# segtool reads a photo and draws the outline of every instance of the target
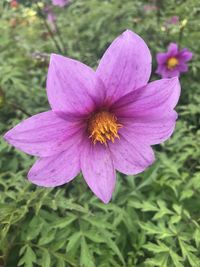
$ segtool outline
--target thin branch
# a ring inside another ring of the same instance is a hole
[[[12,109],[21,111],[23,113],[27,116],[30,116],[28,117],[33,116],[23,108],[13,103],[8,103],[9,106],[13,108]]]
[[[59,45],[59,44],[56,39],[53,32],[52,31],[47,22],[42,10],[37,1],[36,0],[36,4],[37,6],[38,12],[41,16],[43,23],[51,37],[51,38],[54,43],[56,48],[57,48],[58,52],[62,54],[63,52]]]

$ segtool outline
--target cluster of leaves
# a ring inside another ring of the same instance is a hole
[[[52,37],[41,13],[42,4],[49,1],[38,1],[39,5],[23,0],[18,8],[13,9],[8,5],[8,1],[0,1],[0,130],[2,134],[10,128],[26,117],[48,109],[48,105],[45,94],[45,83],[49,53],[53,52],[58,53],[58,47],[70,57],[77,58],[95,68],[103,52],[112,40],[125,29],[129,28],[140,34],[147,42],[155,59],[156,52],[164,50],[169,42],[176,41],[183,47],[187,47],[194,52],[194,58],[190,65],[190,71],[181,77],[182,95],[178,108],[179,118],[174,136],[163,145],[155,147],[157,159],[156,163],[142,174],[135,176],[124,176],[118,173],[117,186],[112,202],[107,205],[100,202],[90,191],[81,176],[69,184],[53,189],[40,188],[30,184],[26,179],[26,174],[35,159],[12,148],[1,139],[0,144],[0,265],[7,267],[51,267],[63,267],[67,266],[84,267],[152,267],[196,267],[200,266],[200,162],[200,109],[200,78],[198,74],[200,70],[199,52],[200,46],[200,32],[198,28],[198,15],[200,11],[197,0],[176,1],[172,0],[161,1],[103,0],[74,0],[65,9],[53,8],[56,14],[59,31]],[[166,20],[175,15],[180,16],[180,24],[164,27]],[[156,8],[144,9],[145,4]],[[158,78],[152,75],[152,79]]]

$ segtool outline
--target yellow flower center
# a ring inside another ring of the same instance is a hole
[[[174,57],[172,57],[168,59],[167,64],[167,68],[170,69],[170,70],[175,68],[179,63],[178,59]]]
[[[107,111],[98,111],[100,112],[96,113],[92,116],[91,117],[88,122],[88,126],[89,138],[91,138],[93,143],[96,144],[98,141],[99,143],[107,145],[107,141],[110,140],[114,143],[114,139],[117,138],[119,139],[118,130],[123,126],[117,122],[117,118],[111,113]]]

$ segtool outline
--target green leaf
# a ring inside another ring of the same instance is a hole
[[[183,267],[185,266],[181,263],[183,260],[178,254],[171,250],[170,251],[170,255],[173,262],[176,267]]]
[[[188,256],[188,260],[192,267],[195,267],[200,266],[200,259],[192,253],[188,253],[187,258]]]
[[[73,215],[71,215],[64,218],[61,218],[52,223],[51,226],[53,228],[60,228],[60,229],[64,228],[69,225],[75,220],[76,220],[77,217]]]
[[[42,259],[41,264],[42,262],[42,267],[51,267],[51,258],[49,253],[48,250],[45,250],[42,255]]]
[[[94,261],[87,244],[85,239],[83,236],[81,239],[81,255],[80,262],[81,266],[86,267],[95,267],[95,265]]]
[[[84,232],[84,236],[91,240],[92,241],[96,243],[100,243],[105,242],[107,241],[98,233],[94,231],[86,231],[88,232]]]
[[[143,201],[141,205],[142,211],[158,211],[159,209],[156,205],[152,203],[147,201]]]
[[[65,262],[64,260],[60,258],[61,259],[58,259],[56,267],[66,267]]]
[[[88,217],[90,218],[86,217],[82,217],[84,218],[84,220],[88,221],[91,225],[96,226],[98,228],[113,229],[112,223],[111,225],[109,222],[105,221],[101,221],[96,218]]]
[[[110,247],[114,253],[118,256],[122,263],[125,264],[125,262],[123,256],[118,247],[115,243],[116,242],[111,241],[113,240],[111,239],[107,236],[107,239],[105,235],[106,244],[107,242],[108,247]]]
[[[169,253],[160,253],[160,254],[153,258],[149,259],[148,258],[145,262],[149,267],[149,265],[153,267],[157,266],[160,267],[168,267]]]
[[[54,240],[56,232],[55,230],[51,230],[47,232],[43,232],[43,235],[40,239],[38,244],[41,246],[41,245],[45,245],[49,243],[53,240]]]
[[[82,233],[80,232],[76,232],[78,233],[75,233],[71,236],[69,237],[69,241],[66,248],[67,251],[73,250],[74,246],[76,246],[76,245],[80,240]]]
[[[169,249],[164,243],[160,242],[159,241],[158,245],[151,242],[146,243],[148,244],[143,245],[143,247],[150,251],[155,253],[155,254],[163,252],[169,252]]]
[[[193,236],[197,247],[199,247],[200,243],[200,229],[198,228],[196,228],[196,229]]]
[[[181,218],[181,216],[179,215],[173,215],[172,217],[171,215],[170,222],[171,224],[175,224],[179,222],[180,222]]]
[[[27,245],[24,255],[23,255],[18,263],[18,266],[20,266],[24,264],[25,264],[26,267],[33,267],[33,263],[36,263],[36,255],[35,253],[30,246]]]

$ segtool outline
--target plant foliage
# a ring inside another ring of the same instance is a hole
[[[190,63],[189,72],[181,76],[182,94],[177,110],[179,117],[175,132],[171,139],[161,146],[155,146],[157,162],[142,174],[135,176],[125,176],[118,174],[117,185],[112,202],[107,205],[100,202],[90,191],[81,176],[69,184],[53,189],[48,189],[35,186],[29,183],[26,178],[26,173],[35,160],[31,157],[12,148],[1,137],[0,142],[0,265],[7,267],[63,267],[67,266],[82,267],[157,267],[200,267],[200,128],[200,61],[199,0],[134,1],[130,0],[71,0],[71,4],[63,9],[56,7],[52,8],[57,17],[58,30],[52,37],[42,9],[46,1],[20,1],[18,8],[12,8],[6,0],[0,2],[0,130],[2,134],[22,120],[29,116],[48,109],[48,105],[45,92],[45,82],[50,52],[59,53],[78,59],[95,68],[103,52],[114,38],[127,28],[131,29],[141,35],[149,45],[153,56],[153,72],[156,67],[155,58],[156,52],[165,51],[170,41],[175,41],[182,47],[188,47],[195,55]],[[175,15],[179,16],[180,22],[176,25],[166,25],[166,20]],[[145,6],[157,7],[147,11]],[[153,73],[151,80],[157,78]]]

